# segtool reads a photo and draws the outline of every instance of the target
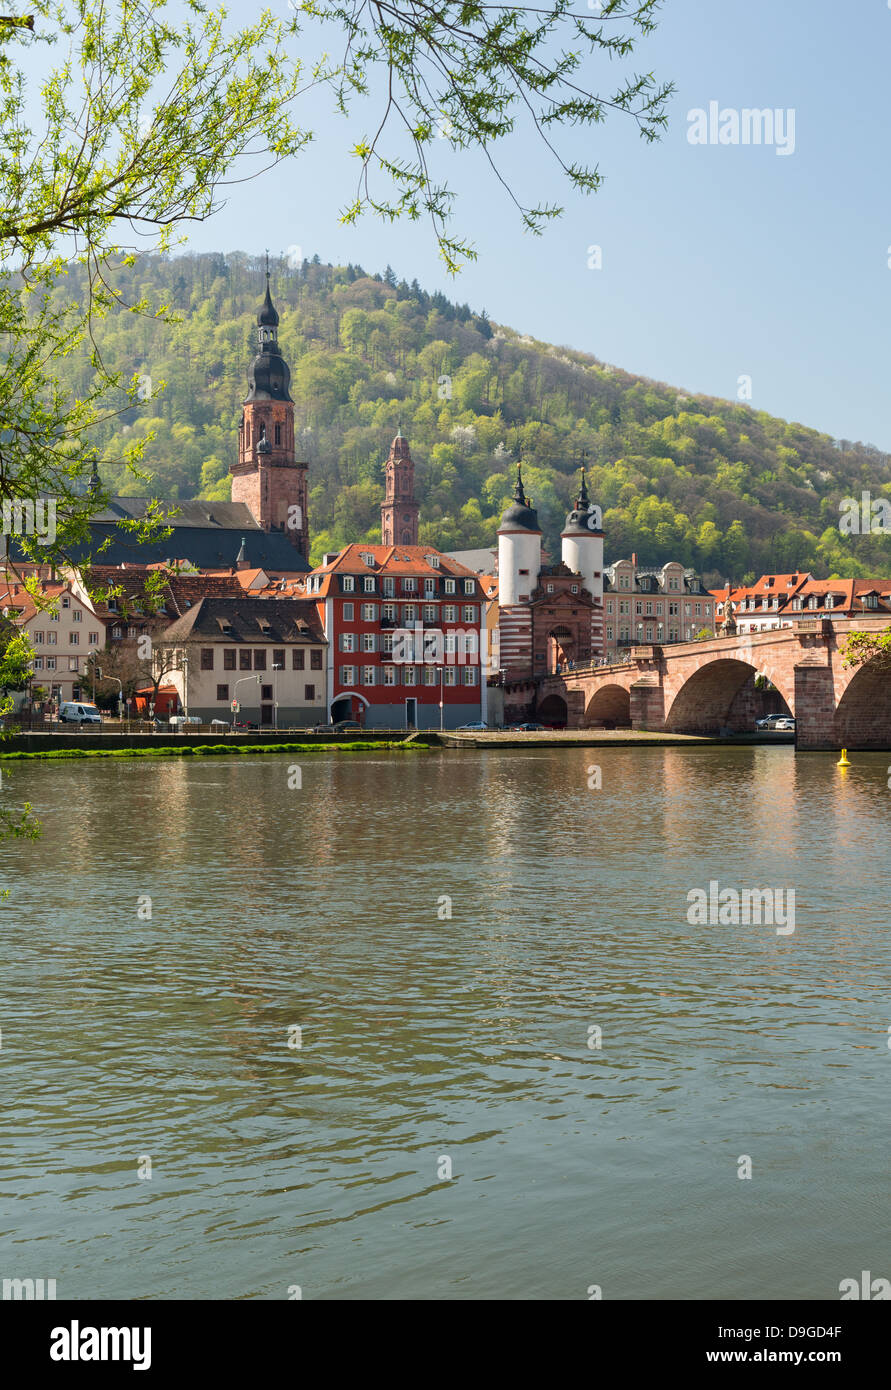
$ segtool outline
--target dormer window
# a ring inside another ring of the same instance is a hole
[[[809,599],[809,606],[811,610],[815,610],[818,606],[819,601],[817,595],[812,595]]]
[[[825,606],[827,609],[831,609],[834,607],[835,601],[834,595],[828,593],[825,598]]]
[[[374,554],[367,552],[360,552],[360,558],[368,567],[373,567],[375,563]]]
[[[432,568],[440,568],[440,559],[438,555],[429,555],[425,557],[426,561]]]

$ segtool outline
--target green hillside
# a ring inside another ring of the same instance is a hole
[[[838,528],[840,498],[869,489],[876,498],[889,488],[889,458],[869,445],[837,444],[829,437],[738,403],[698,396],[612,368],[585,353],[541,343],[395,277],[319,263],[273,264],[273,295],[281,317],[280,342],[291,367],[299,451],[310,465],[310,517],[314,558],[349,541],[378,539],[383,458],[399,422],[411,441],[421,508],[421,538],[445,549],[491,545],[519,457],[553,554],[583,458],[589,463],[591,496],[604,507],[608,560],[636,551],[641,564],[678,558],[714,579],[802,567],[821,576],[891,574],[891,542],[884,536],[841,537]],[[123,311],[96,325],[96,342],[108,367],[146,377],[143,403],[102,426],[103,479],[117,492],[145,493],[120,461],[133,432],[155,431],[146,454],[156,496],[226,498],[263,280],[260,260],[240,254],[144,258],[118,275],[125,302],[169,303],[183,318],[176,326]],[[83,389],[89,377],[89,363],[66,358],[58,369],[70,386]]]

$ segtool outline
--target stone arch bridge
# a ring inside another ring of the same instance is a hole
[[[544,722],[564,722],[571,728],[624,726],[643,730],[716,735],[723,731],[752,732],[756,714],[765,712],[765,704],[755,687],[755,676],[765,675],[778,693],[767,707],[795,715],[797,747],[804,749],[869,748],[891,749],[891,668],[875,660],[855,669],[843,666],[842,650],[850,631],[886,631],[888,619],[842,619],[832,622],[817,618],[799,620],[794,627],[691,643],[632,647],[627,658],[607,666],[590,666],[524,684],[514,683],[505,690],[508,719],[522,706]]]

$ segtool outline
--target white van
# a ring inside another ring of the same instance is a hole
[[[65,702],[61,705],[59,712],[59,723],[90,724],[102,724],[102,718],[98,709],[93,703]]]

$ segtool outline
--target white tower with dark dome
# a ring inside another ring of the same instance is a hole
[[[499,604],[502,609],[528,600],[537,584],[541,563],[541,533],[537,515],[524,491],[521,474],[521,467],[518,463],[514,500],[504,512],[498,530],[498,558]]]
[[[584,468],[582,467],[580,486],[574,509],[567,515],[565,525],[561,535],[561,559],[569,570],[581,576],[584,586],[595,600],[602,603],[603,589],[603,566],[604,538],[601,508],[590,502]]]

